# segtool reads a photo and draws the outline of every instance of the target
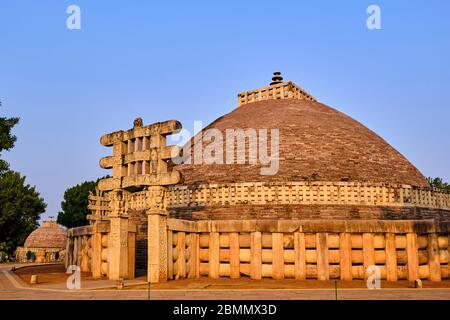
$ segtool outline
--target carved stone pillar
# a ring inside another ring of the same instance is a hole
[[[160,186],[152,186],[148,188],[147,194],[148,210],[147,209],[148,220],[148,282],[152,283],[165,282],[167,281],[168,274],[167,267],[168,262],[167,259],[167,188]]]
[[[112,199],[111,203],[112,211],[110,218],[110,229],[108,251],[109,273],[109,280],[116,280],[120,278],[128,278],[128,235],[129,225],[128,216],[124,213],[126,212],[125,207],[124,194],[122,190],[112,192]]]
[[[101,223],[97,222],[96,221],[93,225],[92,246],[92,258],[91,267],[92,275],[94,279],[101,278],[101,266],[102,260],[101,256],[102,248],[102,234],[99,229]]]
[[[120,217],[115,217],[110,219],[110,223],[111,229],[109,236],[108,256],[109,268],[109,280],[116,280],[120,278],[128,278],[128,218]]]

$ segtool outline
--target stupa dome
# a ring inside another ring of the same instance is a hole
[[[342,181],[376,183],[403,184],[419,187],[429,187],[423,175],[400,153],[374,132],[350,117],[328,106],[313,100],[299,99],[267,99],[243,104],[231,112],[219,118],[203,129],[202,135],[207,129],[218,129],[225,135],[226,129],[279,129],[279,171],[274,175],[260,175],[261,164],[229,164],[186,164],[176,167],[181,171],[185,185],[198,184],[255,182],[325,181],[338,182]],[[194,139],[191,139],[191,150],[195,149]]]
[[[174,167],[182,174],[182,183],[171,188],[170,203],[173,216],[185,219],[351,219],[424,219],[445,216],[439,209],[443,206],[438,195],[429,201],[427,195],[430,191],[430,186],[426,179],[413,164],[381,137],[356,120],[335,109],[317,101],[315,97],[291,81],[284,81],[278,71],[272,79],[270,85],[238,94],[238,107],[212,122],[186,143],[184,150],[185,162]],[[265,131],[265,142],[260,143],[261,130]],[[222,148],[209,147],[222,140]],[[421,210],[431,205],[437,210]],[[230,142],[230,132],[241,132],[232,137]],[[266,158],[261,162],[261,149]],[[244,154],[244,159],[238,159],[238,154]],[[249,147],[256,144],[257,150]],[[270,173],[261,170],[269,168]],[[277,143],[279,148],[271,147]]]
[[[24,248],[58,248],[62,249],[66,247],[66,229],[55,222],[50,220],[42,222],[44,223],[32,232],[30,234],[27,238],[24,244]]]

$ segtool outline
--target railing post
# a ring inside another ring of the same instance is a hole
[[[97,221],[93,226],[92,245],[92,266],[91,264],[93,278],[96,279],[101,277],[101,266],[102,260],[101,256],[102,246],[102,234],[98,229],[99,225]]]

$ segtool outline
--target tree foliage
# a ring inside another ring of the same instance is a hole
[[[0,251],[8,254],[12,254],[18,245],[22,245],[28,235],[37,227],[40,214],[45,211],[46,205],[35,188],[25,183],[25,178],[20,173],[11,171],[7,162],[0,158]],[[14,147],[17,138],[12,133],[13,127],[19,122],[19,118],[13,117],[12,118],[0,117],[0,156],[2,151],[9,150]]]
[[[89,192],[95,193],[94,192],[98,182],[98,181],[86,181],[82,183],[67,189],[64,194],[64,199],[61,204],[62,211],[58,213],[57,222],[65,227],[70,228],[81,226],[88,224],[86,217],[89,212],[87,207],[88,205],[88,198]]]
[[[13,117],[12,118],[0,117],[0,156],[2,151],[9,150],[14,147],[17,138],[11,132],[12,128],[19,122],[19,118]],[[7,162],[1,159],[0,160],[0,174],[5,173],[9,167]],[[0,100],[0,102],[0,108],[2,105]]]
[[[430,185],[433,189],[440,189],[450,191],[450,184],[443,181],[443,179],[439,177],[434,178],[430,177],[427,178],[427,179]]]
[[[13,253],[17,246],[22,245],[28,235],[37,227],[40,214],[45,212],[46,205],[44,201],[40,196],[36,189],[25,183],[25,177],[20,175],[20,173],[9,170],[0,175],[0,251]]]

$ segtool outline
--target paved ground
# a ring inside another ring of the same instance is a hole
[[[332,288],[311,288],[312,282],[300,289],[295,288],[296,282],[290,281],[274,282],[268,279],[264,285],[270,284],[269,288],[261,288],[262,284],[255,281],[248,280],[239,282],[233,281],[219,281],[206,279],[171,282],[168,284],[151,286],[150,299],[198,299],[202,300],[213,299],[225,299],[238,300],[255,299],[259,300],[268,299],[336,299],[336,291]],[[53,299],[57,300],[80,299],[148,299],[148,291],[141,279],[134,280],[134,285],[123,290],[107,289],[97,289],[101,287],[110,287],[115,283],[111,281],[86,281],[81,284],[86,289],[76,290],[67,290],[64,284],[45,284],[34,286],[28,285],[14,273],[10,271],[11,265],[0,265],[0,299]],[[339,288],[337,294],[339,300],[350,299],[444,299],[450,300],[450,288],[428,288],[420,289],[406,288],[411,284],[405,283],[397,285],[404,287],[396,288],[385,288],[377,290],[370,290],[358,287],[358,283],[355,283],[353,288]]]

